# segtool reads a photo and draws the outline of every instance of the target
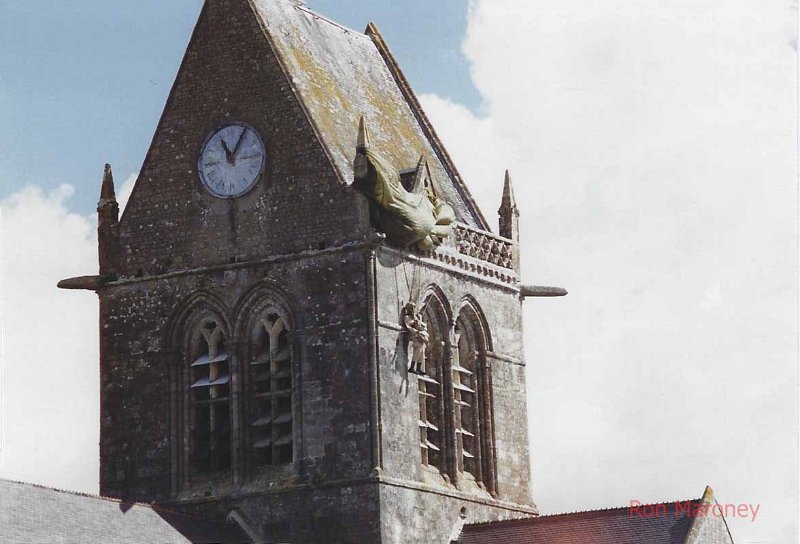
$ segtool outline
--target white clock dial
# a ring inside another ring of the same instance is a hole
[[[198,163],[198,170],[203,184],[213,195],[225,198],[234,198],[242,195],[251,189],[262,175],[266,159],[264,144],[257,132],[251,127],[241,124],[230,124],[219,129],[208,137],[202,149]]]

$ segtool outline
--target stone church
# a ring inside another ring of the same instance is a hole
[[[206,0],[128,204],[120,218],[111,169],[107,165],[98,206],[99,274],[61,281],[59,288],[93,290],[99,298],[100,358],[100,499],[8,482],[0,484],[0,514],[8,542],[55,542],[62,524],[25,524],[26,513],[8,505],[70,513],[81,542],[292,542],[297,543],[600,542],[730,542],[718,520],[682,515],[636,520],[623,509],[540,517],[531,492],[521,303],[529,297],[566,295],[564,290],[521,283],[518,211],[510,177],[498,176],[499,222],[497,230],[479,209],[375,25],[360,34],[323,17],[296,0]],[[714,497],[708,492],[696,504],[711,504]]]

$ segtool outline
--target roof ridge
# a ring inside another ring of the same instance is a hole
[[[328,23],[342,30],[346,33],[359,37],[364,37],[364,35],[358,31],[341,24],[313,10],[303,3],[299,3],[294,7],[297,9],[313,16],[318,19]]]
[[[466,185],[444,145],[424,111],[417,97],[377,27],[374,23],[370,22],[367,27],[365,34],[369,37],[375,46],[411,110],[434,151],[440,160],[446,172],[451,176],[454,186],[470,210],[475,214],[475,218],[481,229],[493,232],[490,226]]]
[[[0,482],[3,482],[32,487],[64,494],[89,498],[110,502],[130,504],[136,506],[141,506],[155,510],[153,504],[149,503],[144,503],[136,501],[127,501],[118,498],[83,492],[47,486],[47,485],[30,482],[0,478]]]
[[[137,501],[130,501],[114,497],[99,495],[83,492],[53,487],[35,483],[9,479],[4,478],[0,478],[0,483],[4,482],[19,485],[55,492],[63,494],[99,500],[112,503],[143,507],[151,510],[155,512],[164,512],[201,520],[219,523],[220,521],[179,511],[174,509],[153,503],[148,503]]]
[[[257,5],[260,0],[247,0],[250,9],[270,49],[274,55],[280,70],[283,74],[288,85],[303,112],[324,152],[334,172],[343,184],[348,184],[347,180],[334,157],[329,145],[324,137],[323,133],[304,96],[297,86],[282,52],[275,42],[275,38],[272,33],[273,31],[260,13]],[[300,9],[305,4],[296,4],[294,9]],[[328,20],[321,17],[320,15],[320,20]]]
[[[631,506],[626,506],[610,507],[576,511],[563,512],[548,514],[541,514],[537,516],[516,518],[475,523],[471,524],[466,524],[465,527],[475,528],[479,528],[487,526],[495,526],[499,523],[508,524],[515,524],[538,521],[539,520],[551,520],[559,517],[572,516],[586,514],[600,514],[629,509]],[[702,502],[702,498],[680,499],[649,503],[641,503],[640,507],[666,505],[688,502]]]
[[[552,517],[581,514],[585,514],[611,512],[619,510],[625,510],[630,508],[632,506],[628,505],[626,506],[608,507],[584,510],[580,511],[570,511],[547,514],[543,514],[539,516],[543,518]],[[687,499],[678,499],[649,503],[642,503],[639,507],[667,505],[678,503],[691,502],[698,502],[702,500],[702,498],[691,498]]]

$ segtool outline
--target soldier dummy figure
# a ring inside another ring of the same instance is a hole
[[[427,331],[427,326],[423,321],[421,311],[418,315],[414,313],[415,307],[413,303],[407,303],[403,310],[403,323],[408,333],[410,357],[410,365],[408,371],[411,373],[422,375],[426,374],[424,367],[426,347],[429,340],[429,335]]]

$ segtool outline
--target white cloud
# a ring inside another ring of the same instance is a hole
[[[58,291],[55,284],[63,278],[91,273],[97,266],[95,223],[89,218],[69,213],[65,205],[74,190],[69,186],[63,185],[47,195],[35,187],[27,187],[0,202],[0,315],[2,319],[2,352],[0,362],[0,431],[2,438],[0,457],[0,477],[89,492],[97,492],[99,395],[97,319],[97,299],[92,293]]]
[[[795,98],[794,3],[781,1],[576,1],[558,4],[517,0],[472,0],[466,49],[488,115],[482,118],[440,97],[424,96],[423,103],[490,221],[495,222],[504,168],[511,167],[522,212],[523,273],[526,281],[568,287],[567,299],[526,301],[527,353],[529,367],[535,498],[544,512],[572,510],[699,495],[707,482],[715,486],[721,502],[757,502],[763,506],[757,523],[731,522],[738,542],[786,542],[796,534],[796,375]],[[96,298],[89,293],[56,291],[57,280],[97,270],[93,219],[68,213],[65,203],[72,191],[64,187],[48,195],[29,187],[0,202],[2,214],[0,298],[2,305],[2,476],[84,491],[96,491],[98,400]],[[133,175],[118,190],[121,208],[131,192]]]
[[[511,166],[521,210],[524,279],[529,283],[562,285],[571,291],[566,299],[526,301],[526,349],[529,371],[534,498],[545,513],[625,504],[632,499],[656,501],[700,495],[706,482],[714,486],[721,501],[762,503],[762,513],[756,523],[731,520],[737,542],[786,542],[796,535],[797,475],[794,435],[797,427],[796,364],[797,298],[795,152],[795,13],[791,2],[598,2],[583,0],[562,4],[513,0],[472,1],[465,49],[488,115],[482,118],[437,97],[422,97],[426,109],[488,217],[495,222],[503,166]]]
[[[131,173],[116,192],[120,210],[120,216],[122,215],[132,192],[136,181],[138,177],[138,173]]]
[[[519,154],[514,141],[508,138],[507,134],[497,126],[494,118],[479,118],[463,106],[436,95],[428,94],[420,97],[426,111],[436,112],[436,132],[444,141],[451,142],[466,141],[481,142],[480,153],[475,153],[475,145],[458,145],[448,146],[448,151],[462,176],[469,172],[470,190],[490,224],[497,225],[497,211],[500,205],[505,169],[512,169],[512,179],[515,173],[513,170],[515,159]]]

